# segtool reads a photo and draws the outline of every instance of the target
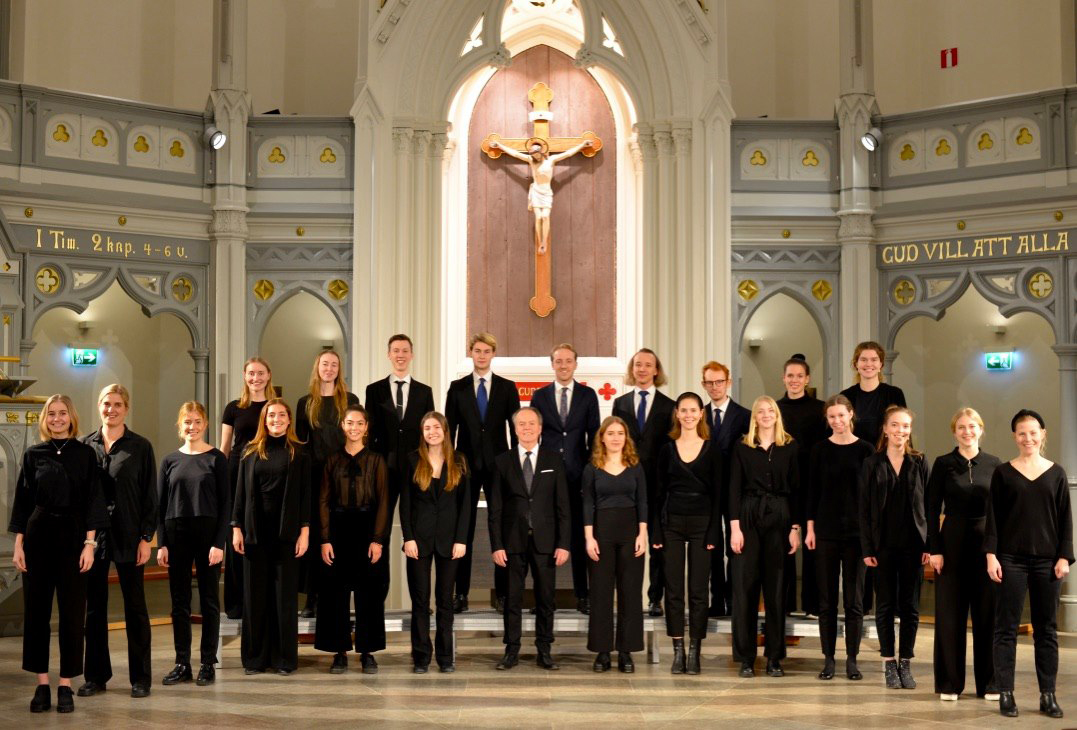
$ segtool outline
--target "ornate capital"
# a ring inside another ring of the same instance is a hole
[[[691,128],[680,128],[672,130],[672,134],[677,156],[685,156],[689,155],[691,150],[692,132]]]
[[[871,214],[867,213],[839,213],[840,224],[837,236],[839,243],[870,242],[876,236]]]
[[[637,170],[641,169],[644,156],[641,143],[638,134],[635,139],[630,140],[628,146],[634,166]]]
[[[395,151],[399,154],[406,154],[410,152],[412,138],[414,133],[412,129],[407,127],[394,127],[392,131],[394,146]]]
[[[445,132],[435,132],[430,134],[430,143],[427,149],[430,156],[436,158],[443,157],[451,153],[452,146],[450,143],[449,135]]]
[[[246,210],[230,209],[216,209],[213,213],[213,219],[209,231],[211,235],[217,238],[237,238],[245,240],[248,236],[248,229],[246,221]]]
[[[510,52],[505,44],[501,44],[495,53],[491,57],[489,61],[490,65],[500,70],[510,67],[512,64],[512,58]]]
[[[432,141],[433,134],[427,130],[418,130],[413,134],[412,145],[412,150],[415,155],[420,156],[425,155]]]
[[[658,152],[659,156],[670,156],[673,152],[673,139],[672,134],[668,131],[656,131],[653,136]]]
[[[874,95],[869,94],[851,93],[840,96],[836,102],[836,113],[840,127],[845,128],[852,124],[861,126],[865,129],[870,127],[870,121],[872,117],[879,114],[879,109]]]
[[[585,46],[581,46],[575,56],[573,62],[575,67],[579,69],[586,69],[594,66],[598,63],[598,59],[590,49]]]

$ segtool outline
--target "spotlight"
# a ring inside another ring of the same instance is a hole
[[[872,127],[861,137],[861,141],[864,147],[870,152],[875,151],[880,145],[883,138],[883,132],[877,127]]]
[[[205,144],[215,150],[221,149],[227,141],[227,136],[215,126],[211,125],[206,128],[202,138]]]

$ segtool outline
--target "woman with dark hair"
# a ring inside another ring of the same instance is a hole
[[[448,422],[442,414],[433,411],[425,414],[420,421],[421,437],[419,448],[409,456],[410,483],[401,489],[400,519],[409,591],[412,603],[411,632],[413,671],[418,674],[426,673],[433,653],[441,673],[455,672],[453,648],[453,590],[458,560],[466,554],[470,517],[470,486],[466,463],[461,455],[457,454],[448,438]],[[429,628],[429,611],[432,566],[436,576],[434,587],[436,611],[436,646],[432,646]]]
[[[625,422],[617,416],[609,416],[601,423],[593,443],[591,462],[585,466],[582,476],[583,525],[589,565],[591,610],[588,628],[588,649],[597,654],[593,667],[596,672],[606,672],[611,668],[610,653],[616,645],[619,671],[626,673],[635,672],[631,652],[643,650],[643,615],[641,602],[645,552],[647,547],[647,487],[645,477]],[[615,588],[617,596],[616,637],[613,626]],[[683,628],[681,644],[683,650]]]
[[[663,446],[658,456],[655,510],[650,515],[652,547],[662,550],[665,568],[666,622],[667,635],[673,640],[674,654],[671,673],[700,674],[701,643],[706,634],[708,617],[708,583],[710,572],[710,551],[720,544],[721,468],[721,451],[711,440],[702,400],[695,392],[681,393],[675,403],[671,441]],[[687,657],[684,650],[685,584],[684,580],[686,553],[688,572],[688,596],[690,645]]]
[[[866,341],[858,344],[855,348],[851,363],[854,374],[854,384],[841,392],[851,403],[856,413],[858,435],[872,444],[876,444],[882,433],[884,415],[890,406],[906,407],[905,395],[900,388],[884,382],[883,370],[885,366],[886,352],[882,345],[873,341]]]
[[[733,656],[741,664],[740,677],[753,677],[757,646],[758,606],[761,589],[765,605],[766,671],[771,678],[785,676],[780,661],[785,658],[785,613],[783,585],[785,556],[796,552],[800,544],[801,508],[797,446],[785,430],[778,404],[768,396],[759,396],[752,405],[749,431],[734,448],[729,500],[731,547],[733,554]]]
[[[318,535],[320,487],[326,461],[329,456],[343,448],[345,438],[341,426],[345,410],[350,406],[359,406],[359,399],[348,390],[343,374],[340,356],[331,348],[318,353],[314,361],[309,381],[308,394],[301,398],[296,407],[296,436],[306,444],[311,463],[311,494],[312,500],[311,511],[312,531]],[[300,565],[300,589],[307,595],[301,617],[310,618],[316,614],[318,596],[319,578],[323,571],[320,551],[310,550]]]
[[[916,683],[910,671],[919,621],[919,602],[924,566],[930,555],[926,552],[927,522],[925,510],[925,493],[928,471],[925,459],[912,445],[912,413],[907,408],[892,406],[887,409],[876,452],[863,463],[860,481],[860,535],[864,565],[875,568],[877,593],[876,624],[884,666],[885,683],[888,689],[915,689]],[[900,640],[895,660],[895,615],[900,617]]]
[[[388,529],[388,475],[386,463],[381,455],[366,447],[369,423],[366,410],[356,404],[345,409],[341,427],[346,439],[344,445],[328,457],[319,490],[320,534],[320,552],[325,568],[321,585],[323,596],[318,606],[315,642],[315,649],[335,653],[330,673],[338,674],[347,670],[347,652],[353,649],[350,606],[353,593],[355,604],[355,650],[359,652],[363,674],[377,673],[378,665],[372,653],[385,648],[383,574],[377,565],[381,558]]]
[[[100,472],[94,449],[78,440],[78,416],[69,395],[56,394],[48,397],[40,413],[38,431],[40,441],[24,452],[15,492],[9,531],[15,533],[13,564],[23,575],[24,620],[22,669],[37,674],[38,685],[30,705],[31,712],[42,712],[51,708],[51,692],[48,678],[53,597],[58,602],[60,662],[57,712],[73,712],[72,678],[82,674],[87,581],[86,574],[93,565],[97,530],[107,528],[108,518],[100,486]]]
[[[825,404],[826,419],[831,431],[830,437],[816,444],[811,453],[805,510],[806,522],[805,548],[815,551],[815,564],[820,608],[819,619],[820,641],[825,659],[824,667],[817,676],[824,681],[834,677],[837,628],[837,601],[840,576],[844,611],[844,627],[846,651],[846,676],[851,680],[863,679],[857,663],[863,628],[863,585],[865,566],[861,559],[859,532],[859,476],[863,462],[875,452],[872,445],[856,436],[853,431],[854,409],[846,397],[839,394],[828,399]]]
[[[967,624],[971,608],[976,695],[992,701],[1000,699],[994,688],[992,652],[995,607],[994,592],[990,579],[981,568],[985,565],[984,540],[987,505],[992,477],[1000,462],[998,458],[979,449],[979,444],[983,431],[983,420],[973,408],[962,408],[955,413],[949,425],[957,443],[956,449],[935,459],[927,486],[927,513],[928,549],[935,576],[935,604],[934,663],[935,689],[941,700],[956,701],[965,687]]]
[[[231,489],[226,456],[204,440],[208,424],[207,413],[202,403],[187,401],[180,406],[177,419],[178,432],[184,443],[179,449],[162,460],[159,475],[159,544],[157,556],[158,564],[168,569],[172,623],[176,660],[175,667],[164,677],[163,684],[170,685],[191,681],[191,579],[192,565],[196,568],[201,618],[200,668],[195,682],[200,687],[215,682],[220,613],[218,590],[220,569],[229,535]]]
[[[240,397],[228,403],[223,412],[221,423],[220,450],[228,460],[233,504],[234,504],[240,466],[247,444],[255,437],[267,399],[275,396],[271,370],[268,363],[260,357],[251,357],[243,365],[243,385]],[[238,555],[228,541],[224,563],[224,605],[227,616],[232,619],[241,618],[244,604],[244,581],[243,574],[244,560]]]
[[[246,446],[240,467],[232,516],[232,544],[236,553],[245,557],[241,657],[246,674],[256,674],[272,669],[283,676],[294,672],[298,664],[298,621],[297,602],[298,560],[307,551],[309,538],[310,476],[309,459],[295,435],[290,408],[283,399],[273,398],[265,403],[255,436]]]
[[[1035,411],[1023,409],[1012,418],[1011,425],[1019,455],[997,468],[992,477],[987,509],[984,546],[989,577],[998,584],[994,639],[994,657],[995,677],[1000,694],[1000,714],[1016,718],[1018,710],[1013,694],[1016,651],[1016,634],[1027,593],[1029,600],[1034,639],[1036,672],[1040,693],[1040,712],[1057,719],[1064,716],[1055,696],[1058,661],[1056,618],[1062,581],[1068,576],[1074,557],[1071,507],[1066,473],[1060,466],[1044,458],[1047,434],[1044,419]]]

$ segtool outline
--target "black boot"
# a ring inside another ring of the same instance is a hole
[[[862,680],[863,676],[858,667],[856,656],[847,657],[846,666],[846,672],[848,680],[857,681]]]
[[[39,713],[49,710],[51,706],[51,690],[49,684],[39,684],[36,689],[30,704],[30,710],[34,713]]]
[[[691,639],[690,641],[685,673],[691,675],[696,675],[700,674],[701,670],[700,662],[701,658],[701,639]]]
[[[884,670],[885,684],[888,689],[901,689],[902,685],[898,670],[898,664],[896,660],[891,659],[884,662]]]
[[[621,673],[634,673],[634,662],[630,653],[628,652],[618,652],[618,668]]]
[[[316,617],[317,611],[317,594],[312,594],[308,593],[306,596],[305,604],[300,613],[300,618],[312,618]]]
[[[902,658],[899,662],[899,677],[902,688],[909,689],[915,689],[917,685],[911,673],[911,660]]]
[[[609,652],[599,652],[596,657],[593,664],[593,670],[596,672],[607,672],[611,667],[611,658]]]
[[[69,686],[59,686],[57,693],[57,713],[69,713],[73,712],[75,708],[73,699],[74,695],[72,688]]]
[[[833,679],[835,671],[835,662],[833,656],[827,656],[825,659],[824,666],[817,677],[821,680],[829,680]]]
[[[1018,709],[1012,691],[1000,691],[999,710],[1001,715],[1007,717],[1018,717]]]
[[[1050,692],[1041,692],[1040,699],[1040,712],[1054,718],[1059,718],[1063,717],[1063,712],[1056,700],[1054,691]]]
[[[680,639],[673,639],[673,646],[674,654],[671,669],[671,674],[684,674],[686,671],[686,660],[684,648],[684,641],[681,637]]]

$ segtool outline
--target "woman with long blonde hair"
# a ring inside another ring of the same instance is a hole
[[[643,650],[642,586],[648,530],[647,489],[646,479],[626,423],[618,416],[609,416],[602,421],[593,441],[591,462],[584,467],[582,475],[582,513],[589,571],[591,610],[588,626],[588,649],[597,653],[593,667],[596,672],[608,671],[611,666],[610,653],[615,647],[618,652],[618,667],[621,672],[633,672],[635,667],[630,652]],[[614,595],[615,589],[617,610],[616,636],[614,632]]]
[[[358,397],[349,391],[342,370],[342,362],[338,353],[331,349],[325,349],[315,357],[310,376],[308,391],[299,401],[296,407],[296,433],[299,439],[307,444],[312,470],[311,482],[312,486],[311,526],[314,533],[319,534],[319,488],[328,457],[343,448],[345,437],[341,425],[346,408],[360,404]],[[307,594],[301,616],[308,619],[316,614],[319,589],[319,578],[322,574],[320,553],[312,549],[300,565],[300,590]]]
[[[400,519],[409,591],[412,605],[411,632],[413,671],[420,674],[426,672],[433,653],[441,672],[455,672],[452,637],[453,627],[453,590],[458,562],[466,553],[470,518],[470,483],[464,458],[452,448],[447,420],[441,413],[430,411],[423,416],[420,423],[422,437],[419,448],[409,456],[409,483],[403,486],[400,496]],[[435,573],[436,645],[430,644],[429,611],[432,566]]]
[[[740,677],[754,677],[759,596],[761,589],[765,605],[766,673],[773,677],[785,676],[780,661],[785,658],[785,611],[783,586],[785,555],[795,553],[800,543],[802,497],[796,444],[785,430],[777,403],[768,396],[761,396],[753,402],[748,433],[733,449],[729,504],[734,583],[733,600],[733,656],[741,664]]]

